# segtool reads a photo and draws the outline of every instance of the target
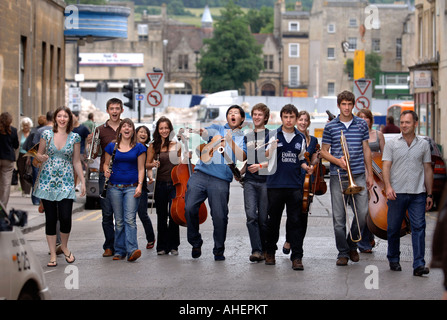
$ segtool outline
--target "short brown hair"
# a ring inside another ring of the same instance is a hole
[[[355,103],[355,95],[350,91],[346,90],[342,92],[337,96],[337,105],[340,105],[343,100],[345,100],[353,103],[354,105]]]
[[[256,110],[263,112],[265,117],[264,125],[266,125],[267,124],[270,117],[270,109],[263,103],[259,103],[255,105],[254,105],[251,111],[251,115],[253,118],[253,112]]]
[[[123,109],[123,104],[122,100],[121,100],[117,98],[112,98],[108,100],[106,104],[106,110],[108,110],[109,106],[113,104],[117,104],[120,105],[121,109]]]
[[[291,114],[295,114],[295,115],[298,119],[298,109],[292,104],[287,104],[281,109],[280,114],[281,119],[283,114],[284,113]]]

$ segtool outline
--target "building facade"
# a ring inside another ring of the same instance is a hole
[[[35,123],[38,116],[65,104],[65,53],[64,30],[64,12],[66,5],[64,1],[56,0],[1,0],[0,6],[0,112],[8,111],[13,117],[14,126],[19,126],[20,116],[29,116]]]
[[[415,0],[415,17],[414,21],[415,35],[415,40],[414,44],[411,48],[415,58],[414,63],[410,67],[410,74],[411,78],[410,89],[414,97],[415,110],[418,114],[420,119],[419,124],[418,133],[431,136],[439,144],[445,149],[447,145],[447,138],[445,132],[445,125],[441,125],[447,121],[447,106],[446,108],[447,91],[444,84],[447,80],[447,6],[446,1],[434,0]]]

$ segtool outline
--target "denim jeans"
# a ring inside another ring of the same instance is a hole
[[[114,244],[115,250],[115,254],[123,256],[127,255],[130,256],[134,251],[138,249],[136,215],[138,208],[140,198],[134,198],[136,187],[125,187],[123,188],[109,185],[107,193],[107,198],[110,198],[110,202],[113,209],[115,220],[115,240]]]
[[[252,249],[252,253],[258,252],[261,253],[265,250],[265,237],[267,229],[267,212],[268,200],[266,183],[257,181],[252,179],[246,179],[244,182],[244,201],[245,211],[247,219],[246,223]]]
[[[157,243],[156,248],[157,252],[164,251],[168,253],[172,250],[177,250],[180,243],[180,235],[179,226],[172,219],[170,212],[172,201],[175,198],[176,192],[175,188],[171,182],[157,181],[156,183],[155,198],[155,202],[157,217]]]
[[[407,209],[410,221],[413,253],[413,268],[415,269],[421,266],[425,266],[425,262],[424,258],[425,252],[425,232],[426,224],[425,215],[426,195],[425,193],[415,194],[406,194],[398,193],[396,199],[397,200],[388,200],[388,211],[387,220],[388,226],[387,230],[388,246],[388,250],[387,257],[390,262],[399,262],[400,250],[400,230]]]
[[[187,223],[187,234],[188,242],[194,247],[201,247],[203,242],[199,230],[199,210],[201,203],[208,199],[214,229],[213,234],[214,242],[213,255],[224,255],[228,218],[228,207],[230,183],[201,172],[194,172],[188,181],[187,185],[187,189],[185,197],[185,216]]]
[[[110,249],[114,252],[115,231],[113,219],[113,210],[110,201],[110,196],[105,199],[100,198],[100,204],[102,211],[102,226],[105,238],[105,241],[103,245],[103,250]],[[99,179],[99,194],[101,194],[104,189],[105,181],[105,177],[103,172],[100,172]]]
[[[286,188],[268,188],[268,215],[269,217],[267,225],[268,225],[266,238],[266,252],[273,255],[277,249],[277,242],[279,238],[281,219],[284,208],[286,208],[287,220],[288,227],[287,232],[291,247],[291,260],[300,259],[303,257],[303,244],[305,229],[302,223],[302,216],[308,216],[302,213],[302,189]]]
[[[331,201],[332,207],[334,231],[335,235],[336,247],[339,253],[337,258],[345,257],[349,259],[349,251],[357,249],[357,243],[352,241],[350,233],[346,229],[346,215],[343,202],[345,200],[351,202],[350,200],[351,196],[343,195],[341,189],[338,175],[330,175],[330,181]],[[361,233],[366,226],[366,214],[367,216],[369,206],[368,191],[366,187],[366,179],[365,174],[357,174],[352,176],[356,184],[365,188],[359,193],[354,195],[355,207],[357,210],[358,224],[351,214],[349,215],[352,222],[350,228],[353,240],[360,238],[358,225],[359,224]],[[352,210],[354,204],[350,203]]]

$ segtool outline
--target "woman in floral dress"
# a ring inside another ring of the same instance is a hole
[[[42,200],[45,211],[46,223],[46,235],[50,253],[50,260],[47,266],[54,267],[57,265],[56,256],[56,226],[58,219],[60,224],[61,248],[65,256],[67,263],[74,263],[75,257],[67,247],[69,235],[71,231],[72,210],[73,202],[76,198],[73,172],[75,171],[81,180],[81,196],[85,196],[85,182],[80,157],[80,145],[81,137],[76,133],[72,132],[73,124],[73,118],[70,109],[63,107],[59,107],[54,113],[53,129],[44,131],[41,138],[38,152],[36,158],[43,164],[35,188],[34,195]]]

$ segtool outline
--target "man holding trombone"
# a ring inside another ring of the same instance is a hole
[[[373,177],[371,151],[368,144],[369,132],[367,123],[362,119],[352,114],[355,103],[355,95],[349,91],[343,91],[337,97],[337,106],[340,111],[340,115],[325,126],[323,134],[321,155],[330,162],[330,186],[335,238],[338,254],[336,266],[346,266],[350,258],[354,262],[360,261],[356,243],[361,240],[361,233],[366,224],[366,215],[368,211],[368,190],[373,186]],[[350,202],[354,216],[350,225],[347,209],[347,202]],[[347,223],[350,230],[346,232]]]

